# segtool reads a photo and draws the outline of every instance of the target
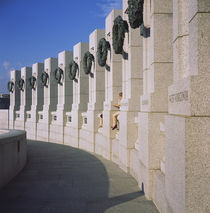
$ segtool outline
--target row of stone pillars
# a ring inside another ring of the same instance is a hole
[[[145,31],[140,34],[140,28],[132,29],[130,25],[125,37],[123,47],[123,54],[115,54],[114,50],[108,51],[106,66],[102,68],[97,62],[97,46],[100,39],[104,38],[112,45],[113,40],[112,29],[114,20],[118,16],[129,23],[127,12],[128,2],[123,0],[123,10],[113,10],[106,19],[105,30],[99,29],[92,32],[89,37],[89,43],[79,43],[74,46],[73,52],[69,51],[61,52],[57,58],[47,58],[43,64],[39,63],[35,64],[31,68],[25,67],[18,71],[11,71],[11,81],[16,82],[21,78],[25,81],[22,91],[16,87],[11,94],[10,117],[9,128],[26,129],[28,138],[65,144],[94,152],[117,163],[124,171],[129,172],[134,176],[147,197],[153,200],[161,212],[171,213],[194,212],[207,212],[208,194],[207,180],[209,176],[207,170],[210,121],[209,117],[210,111],[209,102],[210,98],[209,87],[210,83],[208,47],[209,17],[209,4],[207,0],[172,0],[144,1],[143,21]],[[119,130],[111,130],[112,116],[117,110],[112,105],[117,103],[119,91],[124,93],[121,103],[119,121]],[[82,62],[84,55],[88,50],[94,57],[90,74],[84,74]],[[74,80],[69,80],[69,65],[73,60],[77,63],[78,69]],[[34,90],[27,86],[27,79],[32,76],[37,78]],[[54,79],[55,71],[59,69],[64,71],[58,84]],[[48,74],[47,86],[41,85],[41,78],[43,71]],[[99,124],[98,114],[103,114],[103,128],[98,128]]]

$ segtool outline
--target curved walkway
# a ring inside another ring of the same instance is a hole
[[[28,162],[24,170],[5,187],[0,192],[0,212],[5,213],[82,213],[113,213],[158,213],[158,211],[152,202],[147,200],[139,190],[137,183],[131,176],[125,173],[113,163],[97,155],[67,146],[57,144],[34,141],[28,142]]]

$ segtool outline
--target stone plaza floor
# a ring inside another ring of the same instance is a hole
[[[125,173],[115,164],[97,155],[67,146],[52,143],[33,141],[28,141],[28,161],[26,166],[22,172],[18,175],[8,184],[4,188],[0,190],[0,212],[5,213],[87,213],[138,213],[159,213],[152,201],[147,200],[143,194],[139,189],[135,180],[130,175]]]

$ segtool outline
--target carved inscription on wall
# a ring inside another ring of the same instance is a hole
[[[184,92],[180,92],[175,94],[169,95],[169,102],[174,103],[174,102],[178,102],[187,101],[188,99],[188,91],[182,91]]]

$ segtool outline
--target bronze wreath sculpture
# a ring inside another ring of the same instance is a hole
[[[48,73],[44,71],[45,72],[42,72],[41,76],[41,80],[42,86],[48,87],[47,86],[47,84],[49,77]]]
[[[55,79],[58,84],[61,84],[61,80],[63,75],[63,70],[62,69],[58,67],[54,72],[54,77]]]
[[[94,62],[94,56],[88,51],[84,54],[83,61],[83,67],[85,74],[89,74],[91,72],[92,62]]]
[[[128,0],[128,7],[126,11],[126,12],[128,15],[129,21],[131,28],[135,29],[139,27],[143,22],[143,8],[144,0]]]
[[[24,89],[23,90],[24,83],[24,79],[21,78],[18,82],[17,86],[19,90],[23,91]]]
[[[114,24],[112,29],[113,41],[112,43],[114,51],[115,51],[115,54],[121,54],[123,50],[124,39],[125,37],[125,33],[128,32],[128,26],[127,22],[123,20],[121,16],[117,16],[114,21]]]
[[[103,67],[107,64],[106,63],[107,58],[108,50],[110,50],[110,46],[109,42],[104,39],[106,38],[101,38],[99,41],[97,48],[97,56],[98,64],[102,67]]]
[[[36,78],[33,76],[32,76],[28,79],[29,81],[29,85],[31,89],[35,90],[35,88]]]
[[[70,80],[74,80],[76,76],[77,71],[79,68],[78,64],[73,60],[72,60],[69,66],[69,70],[70,68],[68,75],[70,79]]]
[[[9,92],[13,93],[14,89],[14,82],[13,81],[9,81],[7,85],[8,89]]]

